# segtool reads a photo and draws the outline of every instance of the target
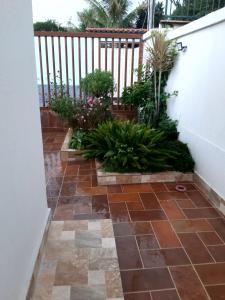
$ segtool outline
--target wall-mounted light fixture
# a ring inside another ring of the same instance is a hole
[[[178,42],[177,44],[176,42],[177,50],[180,51],[186,51],[187,50],[187,46],[183,46],[182,42]]]

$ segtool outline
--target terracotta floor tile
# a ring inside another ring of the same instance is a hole
[[[64,178],[64,182],[90,182],[91,180],[91,176],[87,175],[83,175],[85,176],[65,176]]]
[[[208,246],[208,249],[215,260],[217,262],[225,262],[225,245],[218,245],[216,246]]]
[[[197,232],[212,231],[213,229],[212,227],[206,219],[196,219],[194,220],[175,220],[171,221],[171,223],[176,232],[188,232],[192,233],[193,232]]]
[[[113,194],[108,194],[109,203],[110,202],[140,202],[140,199],[138,193],[111,193]]]
[[[188,191],[187,194],[194,204],[198,207],[212,207],[212,206],[209,201],[207,201],[203,195],[198,191]]]
[[[67,166],[65,173],[65,176],[77,176],[78,175],[78,171],[80,169],[76,166]]]
[[[124,296],[124,300],[151,300],[150,293],[148,292],[144,292],[140,293],[136,293],[126,294]]]
[[[136,238],[139,249],[157,249],[159,248],[159,244],[158,244],[157,240],[153,234],[149,235],[137,235]]]
[[[113,227],[115,236],[122,236],[140,234],[149,234],[153,233],[152,228],[150,222],[130,222],[128,223],[123,223],[113,224]]]
[[[88,214],[92,212],[92,207],[91,198],[83,196],[84,197],[80,196],[82,197],[73,197],[75,198],[74,209],[74,214],[76,214],[87,213]]]
[[[185,233],[181,234],[178,234],[179,238],[180,238],[181,242],[189,256],[193,264],[198,264],[202,263],[213,262],[213,260],[208,251],[207,250],[207,249],[199,238],[196,233]]]
[[[203,284],[208,285],[221,284],[225,284],[225,263],[215,263],[213,264],[207,264],[199,265],[195,265],[195,268],[203,283]]]
[[[60,188],[63,180],[63,177],[61,176],[57,177],[50,177],[48,181],[48,185],[52,187],[58,189],[56,188]]]
[[[152,183],[150,184],[152,188],[153,191],[156,192],[160,192],[167,191],[166,187],[165,187],[164,183],[156,182],[157,183]]]
[[[176,187],[177,185],[181,185],[185,186],[187,191],[189,191],[196,190],[196,189],[195,185],[191,183],[175,182],[171,182],[169,183],[165,183],[165,184],[169,191],[176,191]]]
[[[58,206],[61,206],[71,204],[75,204],[76,200],[76,196],[60,196],[58,202]],[[91,199],[89,196],[89,201],[91,201]]]
[[[218,218],[220,219],[210,219],[209,222],[213,227],[218,234],[223,240],[225,243],[225,220],[222,218]]]
[[[145,192],[152,192],[152,188],[151,188],[150,184],[146,183],[144,184],[132,184],[122,185],[121,188],[122,186],[122,191],[126,193],[133,193],[138,192],[136,193]]]
[[[57,204],[58,198],[57,197],[55,198],[48,198],[47,200],[48,208],[50,208],[54,210],[55,209]]]
[[[77,182],[77,188],[83,188],[88,187],[92,187],[92,185],[90,181],[85,181],[81,182]]]
[[[170,270],[176,286],[181,299],[184,300],[207,300],[208,298],[206,293],[192,266],[179,266],[175,267],[170,267]]]
[[[213,286],[206,286],[206,289],[211,299],[212,300],[224,300],[225,298],[225,285],[217,285]]]
[[[94,187],[98,186],[98,184],[97,175],[95,174],[91,176],[92,178],[92,187]]]
[[[147,211],[130,211],[130,216],[132,221],[143,221],[160,220],[166,220],[167,218],[163,210],[149,210]]]
[[[92,197],[92,211],[95,212],[99,212],[97,213],[101,212],[102,213],[109,212],[109,207],[107,197],[107,195],[96,195]]]
[[[73,216],[73,220],[84,220],[93,219],[91,220],[95,219],[97,220],[100,219],[108,219],[110,218],[110,214],[108,212],[102,213],[93,213],[93,212],[89,214],[81,213],[83,214],[74,214]]]
[[[184,219],[186,218],[182,211],[181,210],[177,205],[175,201],[171,200],[167,200],[169,201],[163,201],[161,202],[161,206],[169,219],[171,220],[180,219]]]
[[[218,245],[223,243],[222,241],[216,233],[217,232],[202,232],[198,233],[199,236],[204,243],[204,244],[208,246],[211,245]]]
[[[152,250],[141,250],[141,254],[145,269],[146,268],[151,268],[160,267],[171,266],[186,265],[190,264],[190,262],[187,256],[182,248],[174,248],[170,249]]]
[[[107,186],[108,193],[122,193],[121,185],[112,185],[110,186],[111,185]]]
[[[183,209],[184,214],[189,218],[191,219],[202,218],[215,218],[220,216],[216,210],[217,209],[211,208],[197,208],[195,209]]]
[[[91,195],[89,196],[97,195],[106,194],[107,192],[107,188],[103,186],[99,186],[95,187],[91,187],[77,188],[76,193],[78,195]]]
[[[68,183],[63,183],[60,194],[62,196],[74,196],[76,191],[76,184],[74,183],[70,183],[70,182]]]
[[[60,206],[59,206],[55,209],[54,218],[52,219],[57,220],[72,220],[73,218],[73,205],[69,204],[68,205]]]
[[[121,276],[123,288],[125,293],[127,292],[146,291],[153,290],[166,289],[173,288],[174,286],[172,280],[168,271],[166,268],[157,268],[153,269],[134,270],[126,271],[121,271]]]
[[[180,200],[176,200],[176,202],[180,208],[194,208],[195,206],[191,200],[187,199],[184,199]]]
[[[170,191],[172,192],[157,192],[156,195],[158,199],[162,201],[165,200],[173,200],[182,199],[186,199],[188,198],[186,194],[182,192]]]
[[[140,202],[127,202],[128,211],[129,210],[144,210],[144,207],[142,203]]]
[[[153,209],[161,209],[161,207],[158,200],[157,199],[154,193],[140,193],[140,196],[142,201],[145,208],[146,209],[150,210]]]
[[[59,196],[60,188],[55,188],[49,185],[47,185],[46,188],[47,197],[50,198],[57,197]]]
[[[124,237],[116,237],[116,243],[118,256],[120,269],[131,269],[142,268],[142,265],[139,253],[135,239],[135,237],[131,236],[128,236]]]
[[[152,224],[153,228],[161,247],[164,248],[177,247],[181,247],[181,245],[172,228],[169,222],[167,221],[159,221],[155,222],[152,222]]]
[[[128,223],[123,223],[113,224],[114,234],[116,236],[121,236],[134,235],[135,233],[133,223],[129,222],[130,223],[126,222]]]
[[[152,300],[178,300],[180,299],[175,289],[171,290],[155,291],[151,292]]]
[[[113,221],[114,222],[125,222],[130,221],[130,217],[125,203],[111,203],[109,204],[111,217]]]
[[[90,169],[80,169],[78,174],[81,175],[95,175],[96,174],[96,170]]]

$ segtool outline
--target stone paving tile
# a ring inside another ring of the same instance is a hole
[[[49,132],[43,134],[46,181],[46,186],[48,197],[48,204],[52,209],[54,215],[47,241],[44,260],[42,264],[36,287],[35,299],[72,300],[123,300],[183,300],[208,299],[217,300],[224,299],[225,289],[225,219],[208,201],[194,183],[159,183],[106,186],[98,186],[95,161],[81,161],[61,162],[59,151],[66,132]],[[176,192],[176,184],[183,184],[186,188],[187,192]],[[119,270],[121,274],[124,295],[123,299]],[[114,234],[116,238],[116,251],[114,239]]]
[[[113,233],[112,221],[108,220],[92,221],[54,221],[51,223],[47,242],[40,269],[37,280],[37,282],[32,300],[48,299],[63,300],[63,299],[74,300],[103,300],[117,298],[123,299],[123,294],[120,275],[117,255],[114,237],[104,238],[101,233]],[[104,224],[107,230],[101,231]]]

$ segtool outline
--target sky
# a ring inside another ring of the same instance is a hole
[[[88,7],[87,2],[84,0],[32,0],[33,8],[33,18],[34,22],[40,21],[44,21],[48,19],[54,19],[63,25],[67,25],[66,24],[70,19],[73,24],[78,25],[78,23],[77,12],[81,11],[85,8]],[[142,2],[142,0],[130,0],[133,4],[133,8],[137,6],[138,4]]]

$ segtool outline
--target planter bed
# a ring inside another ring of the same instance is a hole
[[[60,159],[63,161],[81,161],[86,160],[82,157],[81,153],[83,152],[81,150],[71,149],[69,148],[69,144],[71,137],[73,133],[72,129],[70,128],[69,128],[63,143],[61,148],[60,155]]]
[[[106,172],[101,169],[101,164],[97,161],[96,160],[97,176],[98,184],[100,185],[104,185],[127,184],[140,183],[163,182],[178,182],[176,181],[183,182],[189,182],[193,181],[193,173],[185,173],[173,171],[162,172],[156,173],[126,173]]]

